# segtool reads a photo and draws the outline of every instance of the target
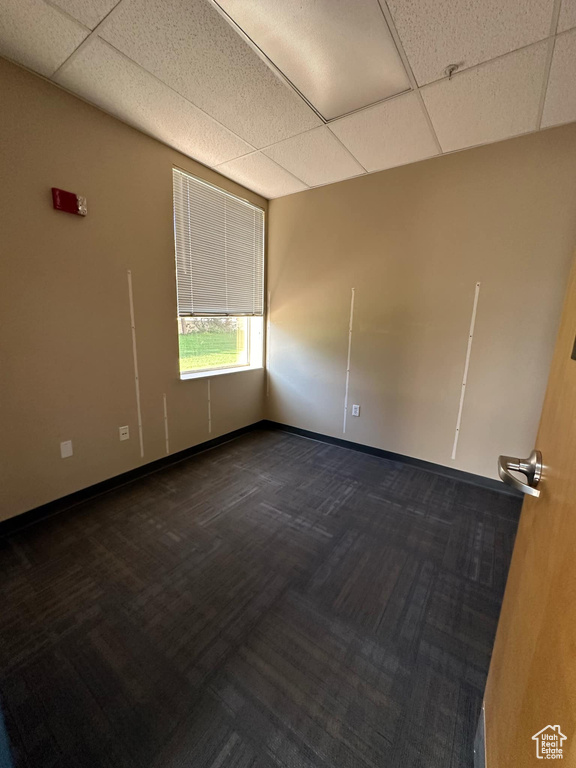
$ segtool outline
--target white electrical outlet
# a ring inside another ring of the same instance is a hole
[[[361,416],[360,415],[360,405],[356,405],[358,404],[352,406],[352,416],[357,417]]]
[[[124,441],[129,439],[129,426],[122,426],[120,427],[119,428],[119,437],[120,441]]]
[[[72,441],[68,440],[60,443],[61,458],[65,458],[73,456],[73,450]]]

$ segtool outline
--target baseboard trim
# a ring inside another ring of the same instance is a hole
[[[314,432],[269,420],[265,420],[258,425],[262,428],[281,430],[310,439],[372,455],[389,460],[410,465],[422,470],[477,486],[520,499],[524,498],[521,493],[497,480],[477,475],[460,470],[378,448]]]
[[[268,420],[262,420],[141,466],[25,512],[0,522],[0,538],[32,525],[39,521],[76,506],[84,501],[96,497],[196,455],[221,445],[257,429],[280,430],[306,438],[410,465],[425,471],[464,482],[520,499],[523,495],[500,482],[492,479],[374,447],[314,432]]]
[[[264,422],[257,422],[236,430],[138,467],[35,508],[0,522],[0,538],[32,525],[41,520],[72,508],[85,501],[101,495],[172,465],[187,459],[199,453],[207,451],[262,427]]]

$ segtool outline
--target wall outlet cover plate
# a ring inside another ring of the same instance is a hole
[[[72,441],[70,440],[68,441],[64,441],[60,443],[61,458],[65,458],[73,456],[73,450]]]

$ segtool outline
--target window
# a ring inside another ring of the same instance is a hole
[[[182,379],[208,373],[262,367],[264,292],[264,214],[262,210],[239,198],[174,168],[173,174],[174,196],[174,221],[177,283],[180,372]]]

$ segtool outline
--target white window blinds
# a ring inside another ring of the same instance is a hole
[[[174,197],[174,219],[178,305],[178,316],[201,315],[263,315],[264,242],[264,214],[262,210],[236,197],[199,180],[174,168],[173,175]]]

